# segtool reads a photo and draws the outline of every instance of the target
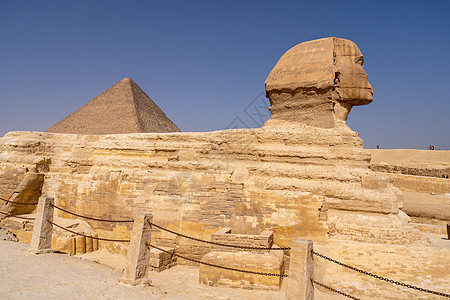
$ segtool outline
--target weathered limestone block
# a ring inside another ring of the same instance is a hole
[[[234,252],[226,252],[214,251],[207,254],[202,258],[201,262],[242,270],[253,272],[261,272],[275,274],[283,274],[284,270],[283,261],[283,251],[280,250],[276,251],[274,250],[266,253]],[[260,275],[218,268],[202,264],[199,264],[199,282],[206,285],[215,286],[220,286],[239,287],[249,289],[267,289],[278,290],[281,284],[282,278],[278,276],[274,276]]]
[[[91,238],[86,238],[86,252],[92,252],[93,250],[93,239]]]
[[[83,236],[76,236],[75,241],[76,245],[75,250],[76,248],[76,254],[85,254],[86,252],[86,238]]]
[[[144,215],[140,214],[135,216],[133,224],[133,228],[128,250],[126,266],[124,272],[124,277],[120,280],[123,282],[134,285],[146,283],[150,281],[146,278],[147,274],[150,256],[150,250],[148,245],[151,240],[151,232],[152,230],[150,222],[153,220],[152,215]]]
[[[33,231],[33,235],[30,244],[29,250],[37,254],[40,253],[51,252],[53,225],[54,206],[53,208],[54,198],[44,197],[40,197],[38,205],[34,225]]]
[[[23,203],[36,203],[41,195],[41,189],[44,182],[44,174],[40,174],[32,172],[26,172],[23,178],[13,191],[11,197],[5,197],[3,198],[14,202]],[[3,212],[14,215],[20,214],[24,214],[33,212],[36,208],[36,206],[28,205],[22,205],[8,202],[0,201],[0,210]],[[4,218],[4,215],[0,215],[0,220]]]
[[[99,250],[99,240],[97,239],[93,239],[93,251],[95,251]],[[92,236],[98,238],[98,236],[99,235],[95,234]]]
[[[242,246],[249,247],[268,248],[272,247],[273,243],[273,231],[269,231],[267,230],[258,235],[242,234],[237,234],[232,232],[231,228],[225,227],[211,235],[211,241],[222,244],[232,246]],[[212,245],[211,248],[212,251],[224,251],[228,252],[237,251],[242,251],[242,248],[233,247],[229,247],[217,245]],[[264,253],[268,250],[254,250],[252,252]]]
[[[160,272],[168,269],[176,265],[177,263],[177,257],[173,254],[175,250],[174,248],[158,246],[165,251],[162,251],[158,249],[153,248],[150,250],[150,254],[149,265],[151,270],[153,271]]]
[[[289,276],[287,280],[286,299],[291,300],[299,299],[312,300],[314,299],[314,289],[311,281],[314,277],[313,245],[312,240],[304,240],[298,239],[293,241],[291,248],[289,271]]]

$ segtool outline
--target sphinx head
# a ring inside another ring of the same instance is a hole
[[[328,128],[334,127],[341,122],[346,123],[349,112],[353,106],[369,104],[372,100],[373,90],[367,79],[367,75],[364,70],[364,58],[356,44],[349,40],[332,37],[302,43],[288,50],[278,61],[266,80],[266,93],[270,100],[272,113],[271,122],[298,122],[312,126]]]

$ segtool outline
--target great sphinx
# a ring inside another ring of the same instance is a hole
[[[373,92],[364,69],[364,58],[357,46],[351,41],[332,37],[302,43],[287,51],[279,60],[265,82],[266,94],[270,101],[271,118],[259,129],[236,129],[202,133],[175,132],[171,133],[139,133],[98,135],[64,134],[36,132],[10,132],[0,139],[0,196],[8,198],[28,170],[35,170],[37,162],[46,161],[41,196],[54,197],[57,205],[77,213],[109,219],[131,218],[138,213],[152,213],[155,223],[194,236],[206,238],[212,233],[224,227],[230,227],[237,233],[258,233],[269,228],[275,232],[275,243],[281,246],[289,246],[292,239],[299,237],[330,240],[339,239],[380,243],[408,243],[420,238],[419,234],[409,226],[407,215],[402,212],[402,196],[389,180],[369,170],[370,154],[363,147],[363,140],[347,126],[347,118],[352,107],[371,103]],[[155,232],[156,243],[180,246],[179,251],[198,258],[208,251],[198,245],[163,232]],[[103,237],[129,236],[131,227],[87,221]],[[102,241],[100,247],[114,251],[126,251],[119,245]]]

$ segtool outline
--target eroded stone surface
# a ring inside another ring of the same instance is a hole
[[[289,50],[282,56],[266,79],[266,91],[271,103],[272,116],[267,124],[282,126],[283,122],[291,122],[326,128],[332,128],[338,126],[340,122],[346,122],[349,112],[353,106],[369,104],[372,100],[373,91],[364,69],[364,57],[356,44],[349,40],[332,37],[302,43],[297,45]]]
[[[269,248],[273,246],[273,231],[268,230],[264,231],[259,234],[241,234],[232,232],[231,228],[224,227],[220,230],[216,232],[211,235],[211,241],[218,244],[227,245],[227,246],[216,245],[212,245],[211,248],[212,251],[224,251],[228,252],[237,251],[242,251],[242,249],[237,247],[251,247],[264,248]],[[266,250],[252,250],[252,252],[256,252],[263,253],[268,251]],[[231,247],[233,246],[238,246],[236,247]]]
[[[51,251],[53,226],[54,206],[54,198],[46,197],[41,197],[38,204],[37,209],[33,230],[32,238],[30,244],[30,251],[37,253]]]
[[[134,285],[143,283],[148,278],[146,278],[149,265],[150,251],[148,244],[151,240],[151,227],[150,223],[153,219],[151,215],[138,214],[134,218],[133,227],[127,255],[127,264],[124,272],[124,276],[121,280],[126,283]]]
[[[312,250],[313,252],[313,242],[310,240],[297,239],[292,242],[292,246],[290,254],[291,256],[289,270],[289,277],[287,281],[286,298],[290,300],[298,299],[313,300],[314,298],[314,289],[311,281],[314,277],[314,264]]]

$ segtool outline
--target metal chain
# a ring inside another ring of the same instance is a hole
[[[339,294],[351,299],[356,300],[360,300],[360,298],[355,297],[351,295],[347,294],[344,292],[337,290],[322,283],[318,282],[313,279],[311,279],[312,283],[320,286],[331,291]]]
[[[133,220],[117,220],[101,219],[93,217],[86,216],[74,213],[62,208],[52,204],[50,205],[57,209],[69,214],[72,215],[82,218],[97,221],[107,222],[118,223],[131,223],[135,221]]]
[[[6,215],[8,217],[14,217],[19,219],[32,220],[36,220],[33,218],[23,217],[15,215],[13,215],[6,213],[0,211],[0,213]]]
[[[243,249],[256,250],[291,250],[291,248],[290,247],[270,248],[272,247],[265,248],[267,247],[254,247],[246,246],[232,245],[219,243],[217,242],[209,241],[193,237],[182,234],[163,227],[153,223],[149,221],[150,224],[162,230],[166,231],[175,235],[180,236],[186,238],[204,243],[227,247]]]
[[[3,198],[0,198],[0,200],[2,200],[8,203],[5,204],[11,203],[13,204],[26,205],[37,205],[38,203],[39,202],[33,203],[24,203],[11,201]]]
[[[83,237],[91,238],[97,240],[107,241],[112,242],[130,242],[130,240],[122,240],[112,239],[100,238],[92,236],[90,236],[80,233],[70,230],[64,227],[52,222],[48,221],[51,224],[64,230],[80,236],[85,236]]]
[[[351,266],[337,261],[322,254],[313,251],[313,254],[317,256],[327,260],[334,263],[350,269],[365,275],[373,277],[378,279],[384,281],[397,285],[428,293],[450,298],[450,294],[447,294],[440,292],[430,290],[419,287],[404,283],[389,279],[385,277],[380,276]]]
[[[288,275],[286,274],[280,274],[270,273],[251,271],[245,270],[232,268],[213,264],[193,259],[177,254],[173,251],[168,251],[153,245],[149,243],[146,243],[147,247],[152,247],[166,253],[172,254],[183,259],[193,262],[218,268],[234,271],[259,275],[267,276],[288,277]]]
[[[216,242],[210,241],[205,240],[189,236],[171,230],[158,225],[151,222],[148,222],[152,225],[162,230],[172,233],[172,234],[186,238],[200,242],[221,246],[241,249],[256,250],[291,250],[291,247],[281,247],[277,248],[267,247],[256,247],[244,246],[224,244]],[[103,219],[92,217],[81,215],[67,210],[58,206],[50,204],[55,208],[71,215],[90,220],[105,222],[118,223],[131,223],[135,220],[119,220]],[[8,201],[14,203],[14,202]],[[4,200],[7,201],[9,200]]]

